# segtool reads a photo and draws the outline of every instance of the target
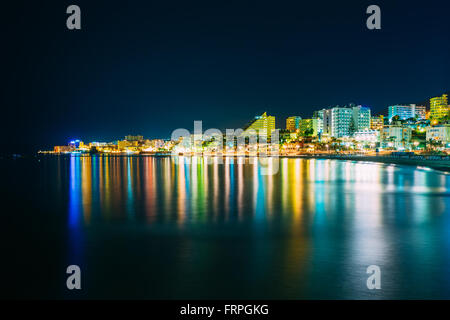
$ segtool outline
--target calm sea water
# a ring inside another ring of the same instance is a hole
[[[332,160],[280,159],[277,175],[263,176],[260,165],[242,164],[235,158],[226,158],[223,163],[206,164],[204,158],[193,158],[189,164],[186,158],[154,157],[75,157],[65,156],[28,160],[2,161],[1,268],[2,298],[96,298],[181,299],[185,298],[262,299],[349,299],[450,298],[450,174],[423,168]],[[80,265],[82,272],[82,291],[76,292],[66,290],[66,267],[71,264]],[[381,267],[381,290],[368,290],[366,269],[370,264]]]

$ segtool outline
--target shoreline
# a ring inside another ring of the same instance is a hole
[[[441,171],[450,172],[450,156],[438,156],[431,155],[423,156],[419,155],[407,156],[399,156],[383,155],[373,156],[369,155],[321,154],[300,154],[296,155],[279,155],[278,158],[289,158],[312,159],[338,160],[349,161],[354,161],[369,162],[389,164],[414,166],[419,167],[427,167]],[[117,157],[172,157],[172,154],[99,154],[95,155],[85,154],[78,154],[74,156],[86,157],[84,156]],[[209,157],[242,157],[242,155],[205,155]],[[46,156],[71,156],[71,154],[40,154]],[[247,155],[243,157],[255,157]],[[199,156],[206,156],[204,155],[196,155]]]
[[[445,160],[437,159],[441,156],[426,156],[429,157],[436,157],[436,159],[423,158],[425,156],[402,157],[386,156],[378,156],[356,155],[335,155],[321,154],[319,155],[304,155],[284,156],[280,156],[283,157],[294,158],[317,159],[339,160],[348,161],[354,161],[369,162],[389,164],[399,165],[403,165],[421,167],[427,167],[429,168],[447,172],[450,172],[450,160]]]

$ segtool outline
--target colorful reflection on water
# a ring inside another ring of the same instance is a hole
[[[416,169],[381,164],[324,160],[289,159],[285,158],[271,160],[280,162],[280,171],[275,175],[262,175],[260,165],[246,162],[243,158],[225,158],[221,164],[216,157],[212,161],[202,157],[185,158],[157,157],[70,157],[69,224],[89,224],[93,221],[135,221],[151,223],[157,222],[181,225],[185,224],[240,221],[265,222],[284,220],[291,222],[292,226],[304,224],[319,225],[342,214],[351,220],[360,219],[359,226],[375,227],[390,219],[397,220],[401,217],[390,217],[389,212],[398,212],[408,215],[409,222],[420,222],[445,212],[449,190],[450,177],[446,174],[424,168]],[[403,195],[400,199],[392,195]],[[101,214],[93,216],[93,212]]]
[[[63,246],[67,262],[89,266],[90,279],[87,297],[106,298],[126,297],[143,298],[336,298],[450,298],[450,176],[445,173],[424,168],[347,161],[281,158],[277,175],[262,175],[260,165],[245,163],[241,158],[208,159],[201,157],[186,158],[156,157],[94,157],[58,158],[57,166],[49,165],[49,171],[58,171],[54,187],[67,191],[67,246]],[[374,264],[380,266],[382,273],[382,290],[371,291],[366,288],[366,267]]]

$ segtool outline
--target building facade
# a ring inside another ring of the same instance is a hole
[[[302,119],[300,123],[300,129],[299,131],[301,136],[317,136],[319,132],[319,119],[315,118],[310,118],[312,119]]]
[[[443,118],[449,114],[448,98],[448,94],[443,94],[442,96],[438,97],[434,97],[430,99],[430,115],[431,119],[435,120],[439,120]]]
[[[384,116],[382,115],[378,115],[380,116],[371,117],[371,122],[370,129],[373,130],[377,130],[379,131],[383,128],[384,124]]]
[[[380,131],[378,130],[362,130],[364,131],[359,131],[355,132],[353,137],[357,142],[367,144],[372,144],[376,143],[380,141]]]
[[[137,135],[135,136],[131,135],[127,135],[126,137],[125,135],[125,140],[130,141],[141,141],[143,140],[143,136],[141,135]]]
[[[350,127],[353,117],[353,111],[351,108],[341,107],[336,107],[331,109],[331,136],[336,138],[340,138],[350,136]]]
[[[426,115],[426,110],[425,106],[416,106],[415,104],[412,104],[408,105],[397,105],[389,106],[388,111],[388,118],[390,122],[394,116],[398,116],[400,121],[401,120],[406,120],[412,118],[417,118],[418,120],[425,119]]]
[[[244,128],[244,135],[248,134],[253,130],[261,136],[267,136],[267,139],[270,139],[272,134],[275,129],[275,117],[273,116],[268,116],[266,112],[265,111],[262,115],[254,117],[256,118]]]
[[[300,129],[300,123],[302,119],[301,117],[297,116],[291,116],[286,119],[286,130],[291,131],[291,132],[296,131]]]
[[[434,126],[426,128],[426,141],[432,140],[439,141],[446,145],[450,144],[450,127],[449,123],[444,125]]]
[[[351,104],[350,106],[342,106],[344,107],[337,106],[330,109],[324,109],[313,112],[313,119],[318,119],[316,126],[317,128],[317,133],[322,135],[325,137],[331,137],[340,138],[352,136],[354,132],[366,130],[369,130],[371,125],[371,112],[370,108],[359,105],[357,106]]]
[[[415,106],[415,113],[417,120],[425,120],[426,118],[426,106]]]
[[[358,131],[370,130],[371,120],[371,112],[370,108],[362,106],[354,106],[352,107],[353,111],[353,128],[350,129],[355,132]]]
[[[317,119],[317,125],[318,135],[322,135],[323,133],[324,127],[323,123],[323,119],[324,111],[326,109],[321,109],[323,110],[318,110],[313,112],[313,119]]]
[[[381,148],[385,148],[406,149],[409,145],[411,141],[412,129],[410,128],[399,125],[388,125],[383,128],[380,132]]]

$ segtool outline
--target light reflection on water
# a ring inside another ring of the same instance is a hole
[[[71,157],[69,161],[68,201],[69,259],[84,261],[92,248],[80,245],[86,237],[102,246],[114,226],[141,228],[125,232],[121,241],[131,241],[133,231],[162,238],[155,242],[167,251],[167,258],[159,250],[158,256],[152,256],[145,244],[140,244],[142,252],[131,257],[158,273],[162,271],[144,259],[169,259],[172,265],[166,266],[159,292],[143,293],[141,297],[174,297],[181,298],[212,297],[283,298],[450,298],[450,284],[446,271],[450,265],[449,216],[450,176],[429,169],[347,161],[281,158],[277,175],[263,175],[258,164],[245,163],[239,158],[225,158],[222,165],[216,157],[209,165],[204,157],[185,158],[157,157]],[[372,264],[380,265],[383,272],[383,289],[377,292],[369,291],[365,285],[365,268]],[[207,275],[212,272],[222,279],[211,280]],[[100,267],[107,262],[92,259]],[[175,288],[176,280],[184,284]]]

